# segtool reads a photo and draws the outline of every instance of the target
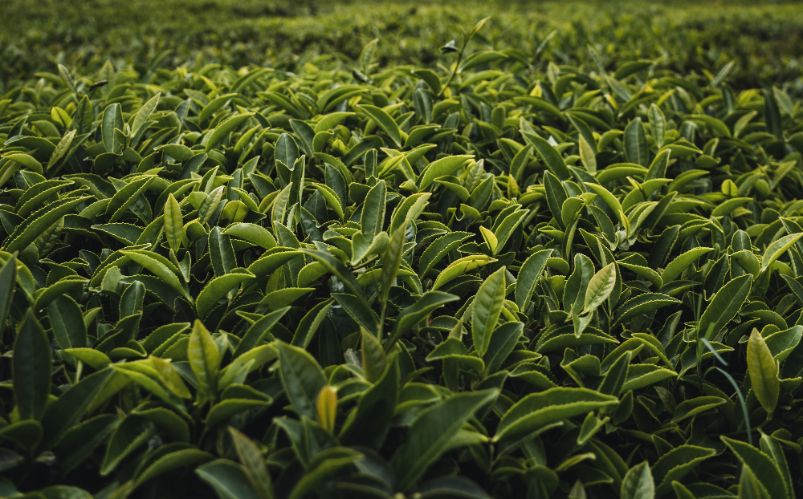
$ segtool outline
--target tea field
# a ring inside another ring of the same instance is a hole
[[[803,10],[796,2],[495,2],[216,0],[5,1],[0,12],[0,497],[22,498],[485,498],[790,498],[803,493]]]

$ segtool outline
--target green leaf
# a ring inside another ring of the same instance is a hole
[[[77,383],[68,388],[61,396],[47,407],[42,419],[42,423],[46,433],[45,444],[47,446],[58,441],[65,431],[79,421],[89,409],[91,404],[98,401],[103,389],[109,387],[115,377],[120,375],[109,369],[103,369],[87,376]]]
[[[267,466],[261,452],[256,443],[251,440],[233,427],[229,427],[229,433],[234,444],[239,459],[251,484],[259,493],[264,499],[272,499],[274,496],[272,482]]]
[[[314,419],[316,415],[315,403],[319,392],[325,386],[326,382],[323,372],[318,364],[312,356],[304,350],[294,346],[279,342],[278,344],[280,376],[284,391],[294,409],[299,415]]]
[[[584,185],[600,197],[603,201],[618,219],[627,232],[631,226],[629,220],[625,214],[621,204],[617,197],[615,196],[603,186],[599,184],[591,182],[584,182]]]
[[[467,272],[496,261],[496,259],[483,255],[471,255],[457,259],[440,272],[433,283],[432,290],[435,290]]]
[[[68,348],[63,350],[63,353],[67,354],[67,356],[79,360],[94,369],[101,369],[111,363],[111,361],[107,355],[97,350],[90,348]]]
[[[500,420],[494,440],[496,441],[538,431],[554,423],[599,409],[615,405],[620,402],[616,397],[585,388],[554,387],[539,393],[532,393],[522,398],[506,411]]]
[[[387,303],[391,288],[397,275],[403,258],[404,248],[408,224],[405,222],[395,230],[390,239],[383,257],[383,263],[380,280],[380,297],[381,303]]]
[[[227,423],[234,418],[239,415],[240,417],[252,410],[257,411],[265,408],[269,406],[269,402],[264,400],[245,399],[235,398],[227,398],[211,406],[207,414],[205,423],[206,427],[212,429]]]
[[[769,414],[773,413],[777,407],[780,391],[779,368],[761,333],[754,328],[749,338],[747,346],[747,369],[753,392],[761,405]]]
[[[342,447],[330,447],[316,454],[312,461],[307,468],[304,475],[295,485],[289,494],[288,499],[300,499],[307,497],[329,477],[336,476],[345,467],[352,465],[363,457],[361,453],[353,449]]]
[[[685,400],[677,405],[674,411],[676,415],[672,421],[676,423],[714,409],[727,403],[728,400],[719,396],[700,396]]]
[[[651,312],[663,307],[680,304],[680,300],[671,296],[661,293],[642,293],[630,299],[618,307],[614,314],[616,322],[624,321],[633,317]]]
[[[213,270],[216,276],[223,276],[232,271],[237,265],[236,255],[231,241],[228,235],[222,234],[219,227],[215,226],[210,230],[208,240],[209,255]]]
[[[211,334],[199,320],[195,320],[190,336],[187,348],[187,357],[189,361],[190,367],[201,392],[208,396],[212,396],[216,390],[217,377],[220,367],[222,357],[217,344]]]
[[[111,103],[104,111],[101,124],[101,131],[102,143],[107,153],[120,154],[124,145],[122,139],[121,133],[123,126],[121,107],[120,103]]]
[[[524,323],[517,321],[511,321],[503,324],[496,328],[492,334],[491,340],[487,352],[483,357],[486,367],[487,372],[492,373],[498,370],[513,351],[522,335],[524,328]]]
[[[88,343],[87,330],[79,305],[68,295],[61,295],[50,303],[47,308],[48,312],[48,318],[58,346],[62,349],[87,347]]]
[[[199,293],[196,299],[196,309],[199,316],[203,318],[208,316],[218,302],[220,300],[243,283],[249,282],[255,278],[254,274],[246,271],[233,271],[233,272],[213,278],[207,283]]]
[[[234,462],[227,459],[217,459],[196,468],[195,472],[200,478],[214,489],[219,498],[224,499],[265,499],[253,487],[249,482],[247,474],[241,466]]]
[[[584,298],[583,314],[588,314],[594,311],[608,299],[615,286],[617,277],[616,269],[616,265],[612,262],[601,269],[591,277]]]
[[[548,260],[554,251],[550,249],[543,249],[535,252],[528,257],[522,265],[517,276],[515,288],[515,300],[520,310],[526,311],[533,295],[539,278],[545,269]]]
[[[384,181],[380,180],[370,189],[366,195],[360,220],[362,233],[371,238],[372,238],[381,231],[384,225],[386,206],[386,186]]]
[[[343,425],[340,436],[342,442],[351,446],[363,446],[377,450],[383,443],[392,423],[392,417],[397,404],[399,393],[399,373],[395,363],[388,363],[385,371],[379,379],[361,395],[356,407],[349,414]]]
[[[760,448],[765,454],[769,455],[776,464],[781,472],[786,490],[787,496],[793,497],[794,480],[791,475],[791,471],[780,440],[774,436],[772,436],[762,433],[760,440]]]
[[[212,455],[199,449],[191,448],[186,448],[173,451],[161,456],[152,462],[139,473],[135,480],[135,488],[150,480],[170,471],[181,468],[192,467],[210,460]]]
[[[525,132],[524,137],[527,142],[533,146],[550,171],[561,180],[567,180],[572,177],[571,172],[565,164],[564,160],[555,148],[546,140],[534,133]]]
[[[663,453],[653,465],[652,469],[655,482],[659,484],[656,489],[656,495],[659,497],[665,494],[670,490],[672,482],[680,480],[695,469],[704,461],[712,457],[717,453],[712,449],[694,445],[684,444]]]
[[[277,242],[269,230],[257,224],[244,222],[238,222],[230,225],[224,229],[223,234],[246,241],[262,248],[268,250],[276,246]]]
[[[170,193],[165,203],[164,210],[164,228],[165,234],[169,247],[173,252],[177,252],[181,246],[184,235],[184,228],[181,208],[174,196]]]
[[[4,249],[9,252],[20,251],[25,249],[45,232],[58,222],[76,206],[90,199],[89,195],[64,198],[47,205],[41,208],[30,215],[16,227],[14,231],[7,238],[4,243]]]
[[[640,117],[629,122],[624,132],[624,144],[626,161],[640,165],[647,166],[649,162],[649,152],[645,134]]]
[[[803,237],[803,232],[800,233],[790,234],[780,238],[775,241],[766,248],[761,260],[761,273],[765,272],[768,268]]]
[[[679,255],[671,262],[666,266],[661,274],[662,283],[668,284],[675,280],[699,258],[704,255],[713,251],[713,248],[703,247],[696,247],[698,248],[693,248]]]
[[[68,152],[77,133],[77,130],[71,130],[66,132],[59,141],[49,159],[47,165],[47,169],[51,168],[64,158],[67,153]]]
[[[229,117],[219,124],[206,135],[204,137],[202,143],[205,147],[206,151],[209,151],[217,146],[232,132],[241,126],[246,121],[256,113],[244,112]]]
[[[421,173],[418,183],[418,187],[420,191],[426,190],[432,183],[436,179],[447,176],[455,175],[460,169],[475,157],[472,155],[456,155],[454,156],[445,156],[429,163]]]
[[[399,126],[396,122],[387,112],[380,108],[369,104],[361,104],[358,109],[368,115],[390,138],[397,147],[402,147],[402,132]]]
[[[724,443],[744,466],[749,469],[758,480],[764,492],[770,497],[788,497],[785,487],[783,477],[778,466],[767,454],[747,443],[722,435],[720,438]]]
[[[100,476],[108,476],[115,470],[124,459],[134,453],[137,449],[146,444],[149,438],[154,434],[155,430],[154,424],[142,417],[134,416],[127,416],[114,432],[108,441],[103,460],[100,467]]]
[[[8,316],[16,287],[16,272],[17,260],[15,256],[10,256],[0,269],[0,329],[2,329]]]
[[[138,136],[141,131],[143,131],[148,122],[152,114],[157,107],[161,97],[161,93],[157,93],[142,105],[137,111],[132,121],[131,128],[131,132],[134,137]]]
[[[282,133],[276,142],[274,150],[274,160],[277,165],[281,164],[286,168],[293,169],[299,154],[296,142],[290,134]]]
[[[301,251],[293,249],[279,247],[275,247],[267,251],[248,266],[247,270],[259,278],[268,276],[280,267],[293,259],[301,256]]]
[[[292,340],[292,344],[306,348],[310,343],[334,304],[334,300],[330,298],[322,301],[312,306],[302,318],[295,331]],[[356,303],[363,303],[360,299],[351,296],[351,302]],[[353,308],[350,315],[353,318],[360,317]]]
[[[622,480],[620,491],[620,499],[653,499],[655,496],[655,487],[651,470],[648,462],[644,461],[630,468]]]
[[[506,271],[505,267],[501,267],[487,278],[480,287],[472,304],[471,329],[474,346],[480,356],[484,356],[491,341],[491,335],[496,326],[503,307],[506,293],[505,279]]]
[[[703,313],[698,324],[698,329],[700,337],[710,339],[717,333],[736,315],[747,298],[750,292],[752,284],[752,276],[747,274],[733,279],[726,284],[715,294]]]
[[[178,270],[170,261],[158,254],[151,251],[143,250],[121,250],[119,253],[145,268],[174,290],[189,300],[191,300],[189,293],[179,280],[178,275]]]
[[[379,318],[366,302],[351,294],[345,293],[333,293],[332,297],[360,327],[365,329],[373,334],[377,334],[379,326]]]
[[[30,312],[25,317],[17,333],[13,348],[12,369],[12,375],[15,403],[21,419],[39,419],[44,412],[50,391],[51,363],[51,355],[49,342],[41,326]]]
[[[42,438],[43,429],[40,423],[33,419],[25,419],[0,427],[0,442],[6,442],[11,443],[20,448],[27,449],[36,449]],[[5,446],[0,448],[5,449]]]
[[[251,325],[245,332],[235,350],[233,357],[237,358],[258,345],[268,336],[271,330],[282,318],[290,309],[290,307],[283,307],[267,314],[254,321]]]
[[[109,217],[109,222],[115,222],[127,214],[156,179],[155,175],[144,175],[133,178],[117,191],[111,198],[106,206],[105,212]]]
[[[458,432],[478,409],[494,400],[499,392],[494,389],[454,394],[422,411],[411,424],[408,436],[394,453],[390,463],[398,477],[398,487],[403,490],[409,489],[426,471],[431,464],[447,450]]]
[[[45,172],[39,160],[28,154],[24,153],[10,153],[2,156],[3,159],[17,163],[32,171],[41,174]]]
[[[327,204],[338,216],[341,220],[345,218],[345,212],[336,192],[330,187],[324,184],[312,182],[309,185],[317,190],[325,200]]]
[[[597,169],[597,161],[595,152],[593,148],[581,133],[578,140],[578,146],[581,160],[586,169],[590,173],[596,173]]]
[[[453,294],[447,293],[440,291],[428,291],[416,300],[416,302],[404,308],[400,311],[399,316],[392,338],[397,338],[409,331],[413,328],[438,308],[448,303],[456,301],[460,298]],[[392,344],[392,341],[388,341],[388,346]]]

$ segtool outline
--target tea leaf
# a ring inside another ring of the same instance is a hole
[[[780,390],[780,382],[778,378],[778,366],[759,330],[753,329],[747,344],[747,369],[754,394],[762,406],[771,415],[777,406]]]

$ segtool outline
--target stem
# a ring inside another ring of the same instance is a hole
[[[458,56],[454,66],[447,81],[443,84],[439,93],[437,97],[440,98],[451,83],[459,70],[460,65],[462,61],[465,51],[470,40],[472,36],[465,36],[461,47],[458,52]]]
[[[733,387],[739,400],[746,428],[748,443],[753,446],[752,432],[748,410],[745,400],[737,384],[730,374],[718,367],[713,368],[723,374]]]

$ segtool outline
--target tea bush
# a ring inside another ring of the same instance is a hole
[[[803,16],[796,5],[497,4],[303,3],[147,1],[28,4],[12,0],[3,37],[0,142],[0,495],[11,497],[529,497],[794,497],[801,489],[803,330],[803,126],[800,40]]]

